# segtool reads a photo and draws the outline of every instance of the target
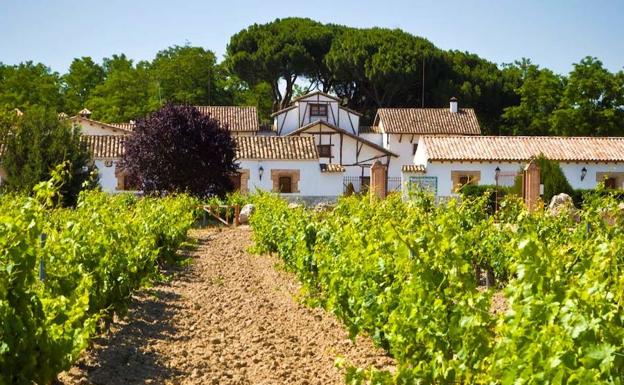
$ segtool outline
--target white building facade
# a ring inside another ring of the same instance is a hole
[[[512,185],[518,172],[531,158],[541,155],[558,162],[572,187],[576,189],[593,189],[601,182],[612,188],[624,188],[624,138],[572,138],[536,137],[482,136],[475,112],[468,108],[460,108],[454,97],[447,108],[379,108],[372,126],[360,126],[361,114],[343,106],[340,98],[316,91],[294,99],[290,106],[274,113],[272,128],[260,129],[256,107],[234,106],[196,106],[201,113],[216,118],[234,136],[237,144],[237,159],[240,169],[233,178],[238,189],[244,193],[259,190],[276,192],[290,199],[301,199],[310,202],[333,200],[347,191],[364,191],[370,182],[370,167],[377,161],[388,168],[388,191],[397,191],[408,187],[427,188],[440,197],[456,196],[459,187],[465,184],[494,185]],[[82,129],[83,140],[91,150],[103,190],[111,192],[133,191],[120,165],[123,154],[125,138],[133,133],[134,123],[110,124],[91,119],[91,112],[85,109],[69,120]],[[4,175],[0,167],[0,179]]]

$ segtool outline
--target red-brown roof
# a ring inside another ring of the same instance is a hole
[[[319,164],[321,172],[326,173],[341,173],[346,171],[345,167],[339,164],[332,163],[330,164]]]
[[[82,135],[81,140],[91,152],[94,159],[107,158],[122,158],[124,151],[124,146],[126,137],[123,135]]]
[[[469,135],[479,135],[481,131],[474,109],[464,108],[455,113],[450,112],[449,108],[379,108],[375,120],[375,125],[382,125],[384,132],[399,134],[403,133],[414,134],[446,134]]]
[[[541,154],[552,160],[568,162],[624,162],[624,137],[552,137],[518,136],[424,136],[421,140],[425,147],[428,161],[448,161],[452,160],[465,161],[525,161]]]
[[[311,160],[318,159],[318,154],[316,145],[313,137],[299,137],[295,136],[291,137],[267,136],[238,136],[234,138],[237,144],[237,150],[236,159],[256,159],[279,160]]]
[[[111,129],[115,132],[117,131],[121,131],[120,134],[127,134],[133,131],[134,124],[128,123],[107,123],[95,120],[78,115],[73,117],[69,118],[73,123],[79,124],[82,122],[86,122],[92,125],[101,127]]]
[[[242,132],[255,132],[259,131],[259,122],[256,107],[252,106],[195,106],[203,115],[209,115],[223,124],[231,131]]]
[[[402,165],[402,169],[401,167],[402,172],[411,173],[425,173],[426,169],[424,165],[410,164],[406,164],[408,165]]]

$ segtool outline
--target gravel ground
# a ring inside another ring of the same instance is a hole
[[[72,369],[59,377],[63,384],[332,384],[344,384],[344,373],[334,365],[335,359],[341,357],[360,367],[374,366],[392,370],[393,361],[367,339],[359,336],[354,344],[348,337],[346,329],[331,315],[320,309],[309,308],[297,301],[299,286],[294,276],[284,271],[276,258],[269,256],[255,256],[245,252],[251,244],[251,231],[247,228],[242,227],[235,229],[211,229],[192,232],[192,236],[198,240],[198,248],[192,254],[194,261],[187,267],[175,273],[172,281],[140,292],[133,299],[127,319],[116,321],[107,335],[95,339],[93,345]]]

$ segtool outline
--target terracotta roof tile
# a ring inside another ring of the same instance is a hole
[[[455,113],[450,112],[449,108],[378,108],[377,115],[375,121],[378,124],[383,123],[383,130],[387,133],[432,134],[448,134],[471,135],[479,135],[481,132],[479,124],[473,109],[464,108]]]
[[[295,136],[291,137],[265,136],[238,136],[234,138],[237,144],[237,159],[261,159],[284,160],[311,160],[318,159],[317,149],[313,137],[299,137]]]
[[[624,137],[542,137],[520,136],[425,136],[421,138],[425,146],[428,159],[436,161],[447,160],[476,161],[489,160],[506,161],[524,161],[542,154],[549,159],[558,161],[577,162],[624,162]]]
[[[98,125],[105,128],[109,128],[115,130],[121,130],[120,134],[126,134],[132,132],[134,125],[130,123],[107,123],[95,120],[81,116],[74,116],[69,119],[76,124],[80,124],[82,122],[86,122],[92,125],[98,126]]]
[[[128,123],[111,123],[110,125],[117,128],[127,131],[133,131],[135,126],[135,124],[134,122],[130,122]]]
[[[402,172],[413,173],[425,173],[426,169],[424,165],[409,164],[407,165],[402,165],[402,169],[401,167]]]
[[[339,173],[344,172],[346,171],[345,167],[339,164],[335,164],[331,163],[333,164],[319,164],[321,172],[326,173]]]
[[[206,115],[210,114],[214,118],[218,120],[229,128],[230,131],[243,132],[255,132],[259,131],[259,122],[256,107],[252,106],[195,106],[202,114]]]
[[[377,126],[360,126],[358,131],[360,134],[377,133],[377,134],[382,133],[380,128]]]
[[[91,152],[94,159],[105,158],[118,158],[122,157],[124,152],[125,136],[121,135],[82,135],[81,140]]]

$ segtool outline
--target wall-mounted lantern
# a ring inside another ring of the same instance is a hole
[[[498,181],[501,170],[499,166],[497,166],[495,170],[495,178],[498,183]]]
[[[586,176],[587,172],[587,168],[585,167],[583,167],[581,171],[581,175],[580,178],[582,182]]]
[[[264,169],[262,165],[261,164],[258,170],[259,178],[261,181],[262,179],[262,177],[264,173]]]

